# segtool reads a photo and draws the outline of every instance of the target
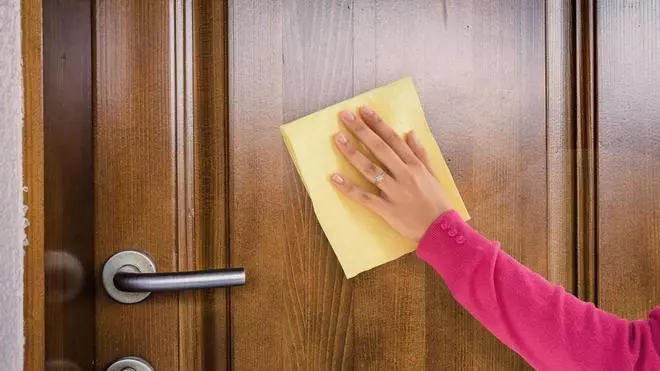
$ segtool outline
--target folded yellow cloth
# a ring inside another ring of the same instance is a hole
[[[377,194],[377,188],[359,174],[335,148],[332,138],[339,130],[347,131],[341,125],[337,115],[343,110],[355,111],[359,106],[368,105],[401,135],[413,130],[423,147],[427,150],[432,168],[445,190],[453,208],[467,221],[469,216],[449,170],[427,124],[412,78],[405,78],[388,85],[375,89],[282,126],[280,130],[292,159],[312,201],[316,215],[347,277],[351,278],[360,273],[393,260],[415,250],[416,245],[394,230],[379,217],[357,203],[338,192],[331,183],[329,177],[331,173],[340,172],[356,184]]]

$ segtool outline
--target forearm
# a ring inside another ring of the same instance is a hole
[[[583,302],[526,268],[501,250],[497,244],[486,239],[464,223],[456,213],[451,212],[444,215],[433,224],[421,241],[417,252],[419,256],[433,266],[443,278],[454,296],[468,311],[505,344],[525,358],[531,365],[541,370],[550,369],[615,369],[619,370],[660,367],[657,350],[658,344],[654,344],[653,336],[658,337],[658,320],[653,316],[647,321],[630,322],[595,308],[592,304]]]

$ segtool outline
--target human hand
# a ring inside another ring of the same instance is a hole
[[[426,152],[415,137],[413,132],[409,132],[404,140],[372,110],[365,106],[359,109],[359,116],[345,110],[339,115],[344,124],[385,168],[379,167],[358,150],[355,144],[350,142],[344,133],[337,133],[334,138],[337,148],[358,171],[380,189],[380,194],[373,194],[360,188],[340,174],[333,174],[331,178],[336,188],[378,215],[404,236],[416,242],[420,240],[430,225],[442,214],[451,208],[442,187],[432,173]]]

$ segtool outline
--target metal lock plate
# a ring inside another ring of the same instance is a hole
[[[116,361],[112,364],[106,368],[106,371],[154,371],[154,369],[148,362],[141,358],[137,357],[125,357]]]
[[[117,272],[142,273],[156,273],[156,267],[152,260],[145,254],[135,251],[122,251],[110,257],[103,268],[102,277],[104,287],[109,296],[121,303],[128,304],[132,304],[140,302],[146,299],[150,294],[150,292],[124,292],[115,287],[114,278]]]

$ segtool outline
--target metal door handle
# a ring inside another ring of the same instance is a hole
[[[177,291],[193,289],[214,288],[245,285],[246,279],[245,270],[241,268],[234,268],[187,272],[157,273],[155,264],[147,255],[136,251],[122,251],[112,256],[105,264],[103,270],[103,283],[107,293],[118,302],[129,304],[139,302],[145,299],[153,292]]]
[[[245,284],[245,272],[243,268],[230,268],[228,269],[219,269],[200,271],[173,273],[131,273],[119,272],[115,274],[114,279],[115,287],[124,292],[153,292],[176,291],[195,289],[213,288],[233,286],[240,286]]]

